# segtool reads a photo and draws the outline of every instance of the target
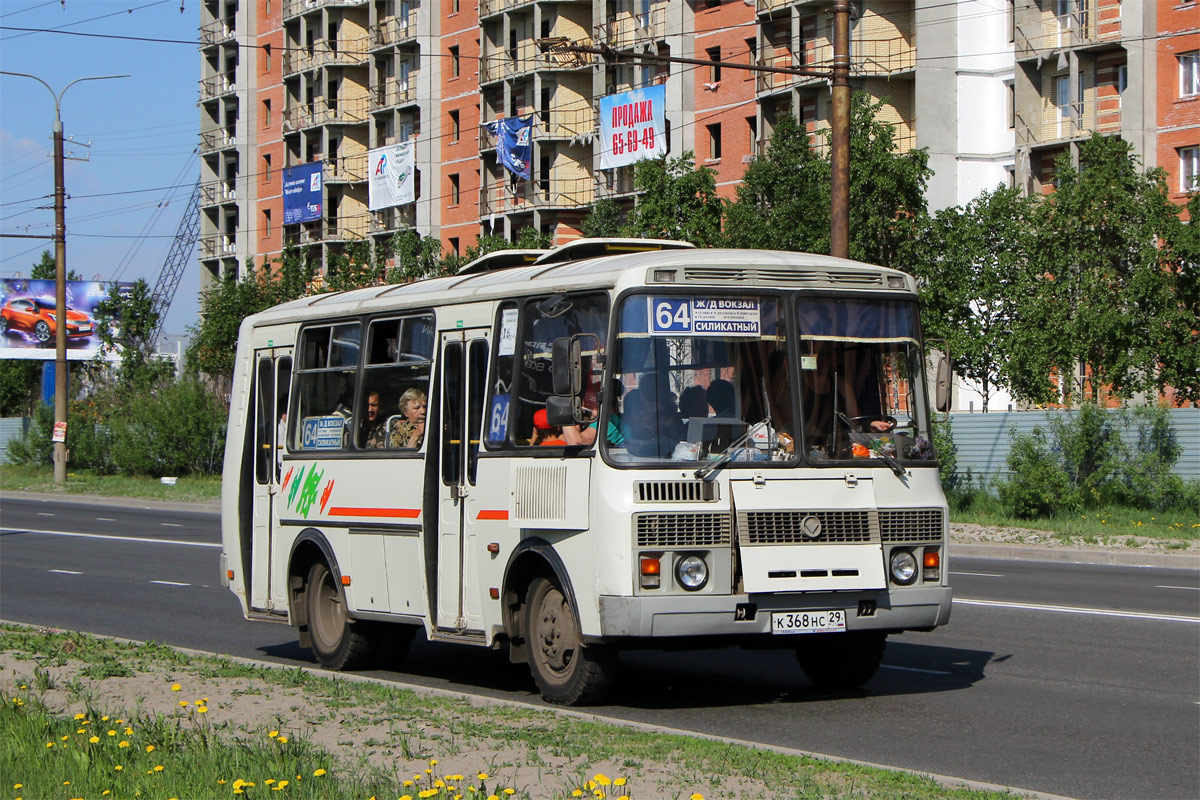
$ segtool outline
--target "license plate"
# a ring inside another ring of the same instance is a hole
[[[771,630],[773,634],[793,634],[839,632],[846,632],[846,611],[839,609],[833,610],[821,610],[778,612],[771,612]]]

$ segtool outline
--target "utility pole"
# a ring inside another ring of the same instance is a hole
[[[65,486],[67,449],[66,444],[68,379],[66,353],[67,304],[66,299],[64,154],[63,125],[61,118],[61,98],[71,86],[82,81],[129,77],[125,75],[97,76],[81,78],[71,81],[57,95],[51,86],[35,75],[0,70],[0,74],[32,78],[47,88],[54,99],[56,114],[52,129],[55,191],[55,235],[56,281],[54,318],[55,324],[55,420],[53,440],[53,467],[55,489],[60,490]]]
[[[565,37],[541,39],[536,43],[547,55],[571,58],[584,55],[598,55],[615,61],[623,59],[656,63],[676,63],[699,66],[718,66],[722,69],[730,69],[825,78],[832,83],[831,155],[831,255],[848,259],[850,112],[851,107],[849,28],[851,13],[851,0],[834,0],[833,8],[834,22],[833,69],[782,67],[661,55],[654,53],[620,52],[607,45],[593,46],[576,45]]]

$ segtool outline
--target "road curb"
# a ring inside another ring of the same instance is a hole
[[[160,500],[149,498],[117,497],[80,494],[65,494],[19,491],[0,491],[0,500],[9,498],[47,502],[58,502],[101,505],[115,507],[135,508],[187,512],[203,512],[220,513],[220,501],[205,502]]]
[[[503,706],[550,713],[560,716],[613,725],[649,733],[693,738],[736,745],[762,751],[835,763],[848,764],[902,773],[929,779],[947,788],[999,792],[1036,800],[1073,800],[1068,797],[895,766],[762,743],[751,740],[732,738],[607,716],[600,714],[555,706],[500,698],[391,680],[353,673],[333,672],[317,667],[301,665],[288,665],[157,643],[185,655],[218,658],[258,669],[301,671],[313,677],[379,685],[431,696],[468,700],[486,706]],[[95,638],[137,645],[146,645],[143,641],[91,633],[84,633]],[[43,627],[0,619],[0,623],[30,628]]]
[[[950,545],[950,557],[957,555],[974,558],[1102,565],[1188,569],[1200,569],[1200,554],[1181,552],[1176,553],[1135,550],[1070,549],[1018,544],[975,544],[955,543],[952,538]]]

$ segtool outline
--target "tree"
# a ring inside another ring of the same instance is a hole
[[[1080,145],[1079,167],[1075,168],[1065,153],[1056,164],[1057,190],[1042,202],[1036,254],[1039,271],[1044,274],[1040,295],[1027,308],[1037,323],[1055,331],[1043,356],[1064,379],[1062,388],[1067,396],[1096,400],[1103,388],[1124,399],[1139,391],[1175,385],[1186,397],[1200,394],[1197,330],[1200,326],[1195,303],[1186,299],[1195,294],[1195,271],[1184,266],[1174,247],[1178,242],[1186,255],[1189,234],[1182,234],[1178,208],[1169,199],[1162,170],[1142,171],[1130,145],[1119,137],[1095,135]],[[1076,364],[1084,364],[1087,379],[1077,384],[1064,378],[1076,375]]]
[[[630,212],[627,228],[634,236],[688,241],[700,247],[713,246],[721,239],[721,202],[716,193],[715,171],[708,167],[695,168],[693,153],[687,152],[678,158],[645,159],[636,163],[634,174],[635,187],[640,193],[636,204]]]
[[[1018,190],[1000,188],[984,193],[963,208],[949,208],[919,224],[910,243],[903,247],[903,260],[909,264],[919,281],[925,336],[943,340],[953,358],[956,373],[979,385],[984,412],[995,389],[1010,386],[1009,364],[1012,360],[1013,331],[1021,323],[1018,300],[1023,287],[1029,284],[1036,209],[1033,199],[1023,198]]]
[[[127,288],[113,283],[106,298],[96,308],[96,323],[102,351],[118,351],[121,356],[116,380],[122,389],[143,389],[171,372],[170,364],[153,359],[155,342],[153,338],[160,316],[154,309],[154,295],[145,279],[139,279]]]
[[[728,244],[735,247],[811,252],[829,252],[830,164],[813,149],[808,132],[791,115],[781,117],[772,132],[765,156],[754,159],[746,170],[737,191],[737,199],[725,205],[725,232]]]
[[[390,240],[390,247],[394,257],[394,266],[387,271],[387,283],[403,283],[442,274],[442,244],[437,238],[423,236],[413,229],[405,229],[394,234]]]
[[[620,203],[610,198],[600,198],[595,201],[582,224],[582,232],[585,237],[594,238],[607,238],[622,236],[622,211]]]

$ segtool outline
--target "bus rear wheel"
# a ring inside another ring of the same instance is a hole
[[[859,631],[855,632],[807,635],[797,650],[797,658],[806,677],[818,688],[830,691],[844,691],[860,687],[874,676],[882,662],[887,633],[874,631]]]
[[[531,583],[526,608],[526,631],[531,672],[543,698],[549,702],[564,705],[581,705],[599,702],[611,688],[616,674],[616,654],[611,648],[585,644],[580,636],[577,617],[569,600],[559,586],[544,578],[537,578]]]
[[[316,659],[322,666],[337,670],[354,670],[366,666],[372,658],[372,637],[369,623],[356,622],[348,616],[344,598],[332,572],[324,562],[316,562],[309,570],[305,593],[308,627],[312,650]]]

